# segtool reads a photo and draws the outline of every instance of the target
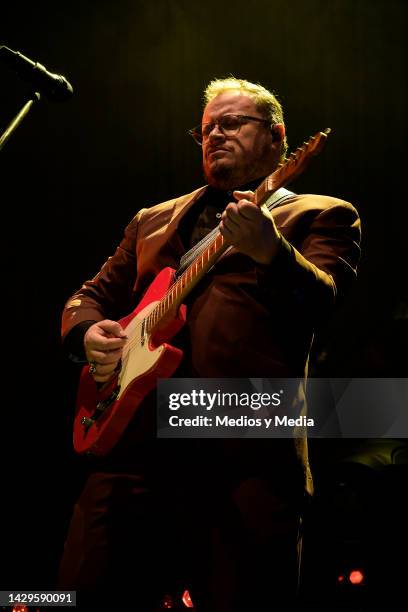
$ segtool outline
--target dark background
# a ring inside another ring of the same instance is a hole
[[[123,229],[139,208],[185,193],[201,185],[200,150],[186,132],[200,121],[202,91],[211,78],[232,75],[261,83],[276,93],[284,106],[290,150],[318,131],[330,126],[333,131],[323,152],[291,187],[298,192],[329,194],[355,203],[363,222],[363,250],[358,283],[318,337],[312,372],[337,376],[406,376],[407,266],[405,163],[406,123],[406,0],[309,0],[236,2],[154,0],[149,3],[129,0],[72,0],[68,2],[15,3],[1,9],[0,42],[70,79],[76,93],[69,102],[54,105],[43,99],[20,126],[1,153],[3,327],[6,331],[2,362],[8,366],[3,377],[3,465],[2,588],[52,588],[71,506],[83,478],[82,463],[71,450],[71,431],[77,370],[61,358],[59,335],[60,315],[65,301],[84,280],[93,276],[121,238]],[[5,65],[0,65],[0,130],[4,129],[26,100],[29,90]],[[318,475],[335,449],[348,454],[351,442],[312,444]]]

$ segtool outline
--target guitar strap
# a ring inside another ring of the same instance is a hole
[[[176,272],[175,277],[178,278],[201,253],[205,251],[207,247],[215,237],[218,231],[218,226],[212,230],[193,247],[181,257],[179,267]],[[270,197],[265,203],[269,211],[293,196],[295,193],[284,188],[280,188],[270,196]],[[233,247],[231,246],[224,254]]]

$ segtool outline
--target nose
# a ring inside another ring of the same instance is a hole
[[[208,135],[208,140],[214,140],[221,137],[222,138],[225,136],[223,132],[219,126],[218,123],[215,123],[212,128]]]

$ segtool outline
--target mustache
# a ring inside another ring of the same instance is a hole
[[[214,145],[208,147],[205,152],[207,157],[209,155],[212,153],[219,151],[228,151],[230,150],[226,147],[221,145]]]

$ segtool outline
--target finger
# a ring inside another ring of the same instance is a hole
[[[253,191],[241,191],[237,190],[233,192],[233,197],[238,201],[244,199],[246,199],[252,202],[253,202],[254,198],[255,195]]]
[[[222,214],[222,217],[226,218],[224,217],[227,215],[234,217],[232,216],[238,216],[238,204],[233,202],[232,202],[228,204]]]
[[[249,201],[245,200],[241,200],[237,205],[239,215],[245,219],[255,220],[261,218],[262,213],[259,208]]]
[[[95,362],[99,364],[104,364],[104,365],[108,364],[117,363],[122,355],[122,351],[114,351],[106,353],[101,351],[91,350],[93,351],[88,351],[87,356],[89,362]]]
[[[106,366],[93,362],[90,367],[89,371],[93,378],[97,382],[104,382],[108,380],[112,377],[115,372],[117,365],[116,366],[112,364],[108,366]]]
[[[98,326],[106,333],[108,333],[115,337],[120,338],[125,338],[127,337],[125,332],[121,326],[118,322],[106,319],[98,323]]]
[[[84,346],[86,351],[93,350],[91,349],[106,351],[122,348],[126,342],[126,336],[118,338],[119,337],[111,337],[111,334],[107,335],[108,333],[100,325],[107,323],[108,327],[110,327],[109,323],[116,324],[116,322],[102,321],[101,323],[97,323],[91,326],[86,332],[84,336]]]
[[[242,221],[242,218],[238,211],[236,207],[233,209],[227,210],[223,212],[221,218],[225,223],[227,220],[230,226],[235,225],[238,227]]]
[[[234,234],[231,230],[231,229],[226,226],[224,221],[222,221],[219,227],[220,232],[221,234],[227,242],[232,242]]]
[[[86,345],[88,350],[94,350],[106,352],[123,349],[126,342],[126,339],[114,338],[108,338],[101,336],[94,337],[90,336],[86,338]]]
[[[223,214],[224,216],[224,213],[228,214],[231,218],[235,218],[244,217],[245,219],[250,218],[256,218],[259,214],[259,210],[257,206],[252,202],[246,199],[242,199],[236,203],[232,203],[228,204]]]
[[[121,349],[125,346],[126,342],[126,338],[120,338],[114,337],[116,338],[105,338],[101,340],[101,346],[102,350],[107,351],[119,349]]]
[[[100,376],[109,375],[115,371],[118,362],[113,363],[109,364],[94,363],[95,370],[95,374]]]
[[[232,202],[228,203],[225,209],[226,210],[238,210],[241,205],[245,203],[245,204],[250,206],[255,209],[258,208],[254,202],[246,198],[242,198],[236,202]]]
[[[241,228],[239,224],[227,217],[227,218],[223,220],[224,227],[233,237],[238,232],[239,232]]]

